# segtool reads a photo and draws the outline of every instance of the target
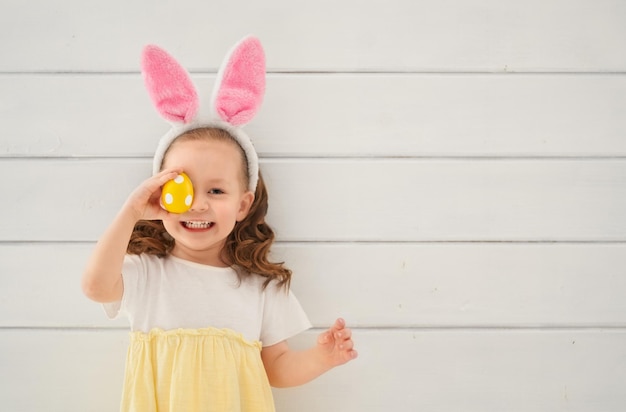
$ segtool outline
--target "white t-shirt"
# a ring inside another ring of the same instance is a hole
[[[256,274],[240,280],[234,269],[208,266],[188,261],[169,255],[164,258],[146,254],[126,256],[122,272],[124,291],[121,301],[103,305],[108,317],[112,319],[124,315],[128,316],[132,330],[146,333],[155,328],[166,330],[178,329],[227,328],[242,334],[248,341],[261,341],[263,346],[271,346],[310,328],[311,324],[293,293],[277,286],[277,282],[273,281],[263,290],[263,284],[267,279]]]

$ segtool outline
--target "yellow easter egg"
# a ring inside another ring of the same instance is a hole
[[[183,213],[190,209],[193,201],[193,188],[191,180],[185,173],[181,173],[174,179],[167,182],[163,185],[161,197],[161,203],[166,210],[173,213]]]

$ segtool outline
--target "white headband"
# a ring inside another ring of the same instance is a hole
[[[265,56],[260,42],[256,37],[249,36],[237,43],[227,55],[218,72],[209,110],[205,114],[199,111],[200,105],[198,95],[189,74],[175,59],[162,49],[154,45],[146,46],[142,56],[142,71],[147,89],[154,105],[161,116],[172,124],[172,128],[160,139],[153,160],[153,174],[159,173],[165,152],[176,138],[184,133],[197,128],[210,127],[218,128],[227,131],[243,149],[248,163],[249,190],[255,193],[259,173],[258,156],[250,139],[241,127],[251,121],[258,111],[262,102],[265,89]]]

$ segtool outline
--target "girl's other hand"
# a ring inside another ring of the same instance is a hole
[[[358,354],[354,347],[354,343],[352,339],[352,333],[351,329],[347,328],[344,319],[339,318],[329,330],[319,335],[317,344],[326,359],[325,360],[330,367],[338,366],[357,358]]]

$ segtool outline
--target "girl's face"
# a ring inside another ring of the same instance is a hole
[[[190,178],[194,187],[194,199],[189,211],[179,215],[171,214],[163,222],[166,230],[176,241],[171,255],[198,263],[215,266],[229,266],[220,257],[227,238],[237,222],[243,220],[247,214],[254,199],[254,195],[246,189],[242,170],[244,161],[240,150],[234,142],[210,139],[176,141],[168,150],[162,168],[181,168]]]

